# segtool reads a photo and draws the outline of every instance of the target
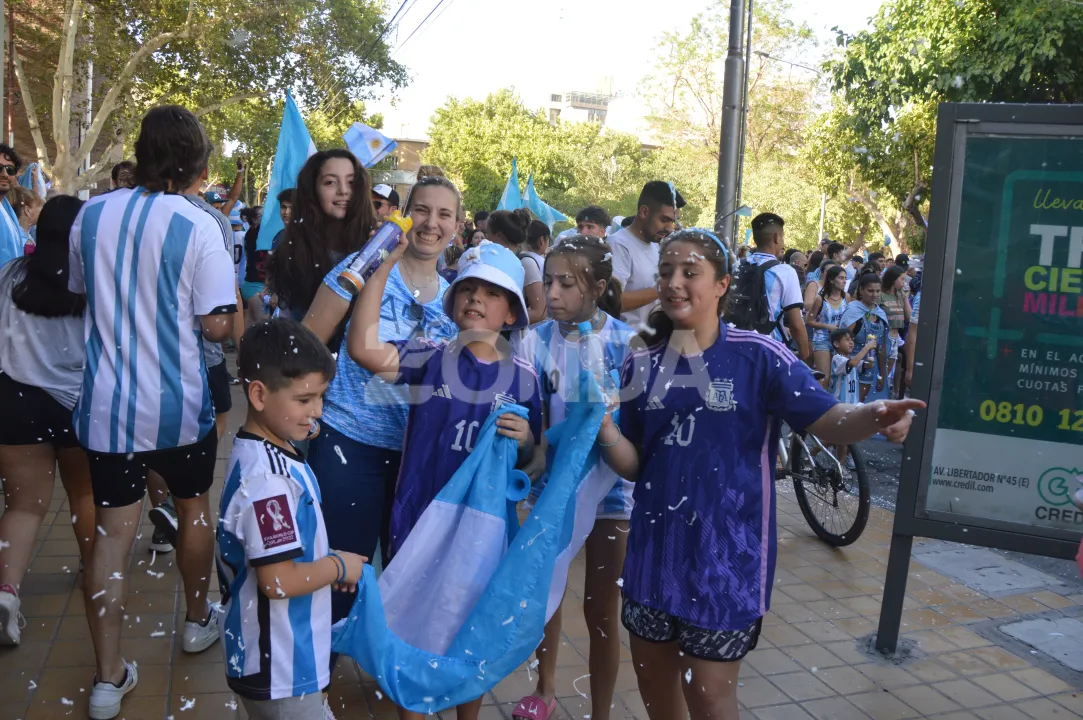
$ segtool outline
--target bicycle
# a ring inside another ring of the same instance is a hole
[[[832,449],[826,446],[815,436],[807,432],[799,433],[791,431],[788,446],[785,441],[779,443],[779,455],[783,470],[787,471],[793,483],[798,504],[807,523],[819,538],[833,547],[842,547],[852,544],[861,536],[868,522],[871,500],[871,491],[863,457],[854,445],[847,446],[847,454],[853,461],[854,467],[852,471],[838,459]]]

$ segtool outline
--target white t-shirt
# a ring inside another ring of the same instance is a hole
[[[799,279],[795,269],[791,266],[781,262],[767,270],[764,276],[770,313],[772,318],[777,321],[784,312],[795,307],[804,308],[804,302]],[[756,252],[749,257],[757,266],[772,260],[778,260],[773,255]],[[784,344],[789,337],[789,330],[783,325],[781,331],[777,330],[771,335]]]
[[[236,313],[236,279],[217,212],[186,196],[147,192],[139,188],[118,190],[90,199],[81,209],[70,232],[70,291],[88,295],[85,329],[87,363],[75,415],[75,433],[84,447],[101,452],[125,454],[192,445],[214,428],[214,414],[209,394],[199,317],[213,313]]]
[[[8,375],[15,381],[44,390],[69,410],[74,407],[78,398],[85,364],[84,317],[68,317],[50,318],[27,314],[17,307],[12,299],[12,291],[17,279],[21,279],[22,273],[16,271],[20,263],[10,262],[0,270],[0,371]]]
[[[629,228],[624,228],[608,238],[612,251],[613,277],[620,281],[624,292],[656,288],[658,267],[660,254],[659,244],[645,242],[633,234]],[[637,331],[644,327],[650,312],[659,304],[656,300],[638,309],[622,313],[620,319]]]

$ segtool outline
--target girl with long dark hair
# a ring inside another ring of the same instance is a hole
[[[0,645],[19,645],[22,625],[18,592],[36,544],[36,535],[51,503],[57,465],[67,497],[81,558],[88,559],[95,535],[95,512],[87,456],[75,436],[71,414],[79,395],[85,361],[84,334],[85,297],[68,291],[68,234],[83,202],[75,197],[59,196],[46,203],[38,219],[37,245],[34,253],[12,261],[0,269],[0,407],[0,477],[4,477],[5,511],[0,518]]]
[[[290,222],[285,229],[283,239],[272,254],[267,273],[268,288],[277,295],[279,310],[300,321],[305,317],[326,275],[340,261],[365,245],[375,225],[375,212],[371,198],[371,181],[368,173],[349,150],[333,149],[319,152],[310,157],[299,173]]]

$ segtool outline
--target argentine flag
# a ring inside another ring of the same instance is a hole
[[[295,187],[299,172],[309,157],[317,152],[300,112],[287,90],[279,137],[261,224],[257,239],[257,250],[267,250],[271,249],[273,237],[284,227],[279,214],[278,193],[283,190]]]
[[[517,159],[513,157],[511,173],[496,210],[511,211],[523,207],[522,199],[520,193],[518,182]]]
[[[366,565],[350,615],[332,628],[332,650],[353,657],[398,706],[421,713],[435,713],[482,696],[527,660],[542,639],[545,625],[562,599],[570,560],[583,545],[600,499],[609,488],[584,496],[585,479],[598,458],[595,440],[607,409],[592,375],[586,368],[581,373],[579,399],[568,403],[566,419],[546,432],[553,460],[548,481],[522,528],[518,527],[515,504],[529,490],[529,478],[516,469],[516,441],[496,434],[496,419],[502,413],[527,414],[520,405],[503,405],[484,422],[473,451],[424,512],[378,581],[371,565]],[[584,531],[578,527],[576,509],[581,503],[589,522]]]
[[[541,221],[545,223],[551,231],[557,222],[567,221],[569,219],[563,214],[543,201],[538,195],[534,186],[532,172],[529,177],[526,189],[523,198],[524,205]]]
[[[32,191],[41,199],[45,201],[47,193],[47,186],[39,163],[33,162],[27,166],[25,170],[18,179],[19,185]]]
[[[388,138],[377,130],[358,122],[352,125],[346,132],[343,137],[349,150],[353,153],[364,167],[371,168],[382,160],[397,148],[397,142]]]

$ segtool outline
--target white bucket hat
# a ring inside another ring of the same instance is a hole
[[[517,300],[516,317],[514,323],[504,326],[507,331],[527,327],[529,318],[527,307],[523,294],[524,271],[520,259],[509,250],[488,240],[483,240],[480,244],[464,253],[458,263],[458,275],[444,295],[443,304],[445,314],[452,318],[454,299],[454,289],[458,283],[468,278],[476,278],[496,285],[512,293]]]

